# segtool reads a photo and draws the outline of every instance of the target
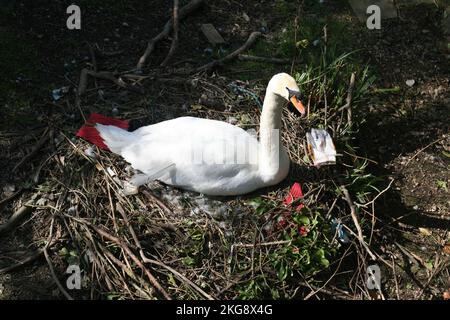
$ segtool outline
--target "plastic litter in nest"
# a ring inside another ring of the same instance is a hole
[[[63,97],[69,91],[69,87],[67,86],[52,90],[52,97],[54,101],[57,101]]]
[[[331,137],[327,131],[322,129],[313,129],[306,134],[308,146],[308,150],[309,154],[312,159],[315,166],[319,167],[323,165],[331,165],[336,163],[336,150],[333,142]]]

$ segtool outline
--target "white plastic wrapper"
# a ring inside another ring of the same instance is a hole
[[[326,130],[320,129],[313,129],[306,134],[309,152],[315,166],[319,167],[323,165],[331,165],[336,163],[336,150],[333,142],[331,137]]]

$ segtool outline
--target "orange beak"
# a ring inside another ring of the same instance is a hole
[[[306,113],[305,108],[301,101],[295,96],[292,96],[290,99],[291,102],[298,111],[303,115]]]

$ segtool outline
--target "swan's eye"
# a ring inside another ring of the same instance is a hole
[[[302,96],[301,92],[294,90],[292,90],[287,87],[286,88],[288,91],[288,97],[290,101],[292,97],[296,97],[298,100],[302,100]]]

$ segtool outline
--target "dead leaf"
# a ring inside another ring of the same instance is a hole
[[[444,245],[443,252],[450,255],[450,243],[448,243]]]
[[[420,233],[425,236],[431,236],[432,234],[430,230],[426,228],[421,228],[420,226],[419,231]]]

